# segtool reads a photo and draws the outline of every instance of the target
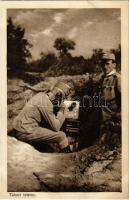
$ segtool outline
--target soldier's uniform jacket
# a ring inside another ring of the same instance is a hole
[[[101,97],[103,102],[102,111],[103,119],[104,121],[110,119],[115,113],[120,112],[121,106],[121,75],[114,70],[108,74],[107,75],[102,77],[101,82]]]
[[[13,127],[18,131],[25,133],[29,133],[33,132],[34,129],[40,126],[43,127],[47,126],[45,125],[48,124],[49,124],[52,130],[55,131],[59,131],[65,119],[64,112],[63,114],[60,110],[57,114],[57,117],[53,112],[53,105],[49,99],[48,95],[42,92],[40,92],[31,98],[26,104],[23,109],[15,119],[13,123]]]

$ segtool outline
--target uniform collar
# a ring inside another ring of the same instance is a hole
[[[116,73],[116,70],[114,69],[109,73],[105,75],[108,76],[112,75]]]
[[[54,97],[52,92],[48,92],[47,95],[50,101],[51,101],[55,98]]]

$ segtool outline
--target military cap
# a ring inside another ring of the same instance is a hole
[[[71,89],[73,89],[73,85],[72,85],[70,81],[70,83],[68,82],[69,83],[61,82],[57,82],[54,87],[60,89],[58,90],[62,90],[60,91],[64,93],[64,94],[68,95]]]
[[[115,57],[114,53],[107,52],[103,54],[102,59],[103,60],[114,60],[115,62]]]

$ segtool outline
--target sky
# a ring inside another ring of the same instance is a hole
[[[89,9],[85,8],[77,9],[73,9],[8,9],[7,16],[12,17],[14,24],[22,26],[26,30],[25,37],[33,46],[31,49],[33,59],[39,58],[41,52],[47,53],[50,52],[57,52],[53,46],[56,38],[62,37],[73,40],[76,43],[75,50],[71,51],[72,56],[78,56],[82,55],[86,58],[90,57],[93,49],[98,48],[109,49],[113,48],[117,48],[121,41],[121,20],[120,9],[113,9],[108,8],[102,9]]]

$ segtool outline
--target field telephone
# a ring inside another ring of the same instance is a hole
[[[65,110],[65,114],[66,120],[64,126],[66,134],[69,140],[72,151],[77,151],[79,139],[79,128],[80,124],[79,117],[79,106],[80,106],[78,101],[74,101],[66,100],[64,102],[66,108]]]

